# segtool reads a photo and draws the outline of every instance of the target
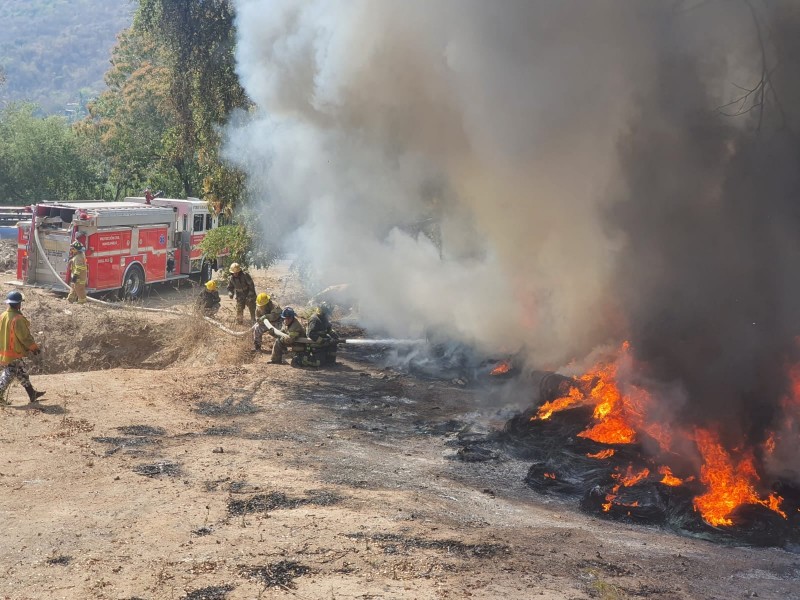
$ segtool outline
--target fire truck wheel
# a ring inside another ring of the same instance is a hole
[[[145,277],[141,266],[134,264],[127,271],[124,277],[122,288],[120,290],[120,299],[125,300],[135,300],[140,298],[143,293],[145,285]]]

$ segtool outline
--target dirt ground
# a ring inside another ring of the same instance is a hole
[[[41,406],[31,407],[18,384],[11,389],[11,405],[0,410],[0,599],[251,599],[255,598],[380,599],[544,598],[556,600],[645,598],[664,599],[800,598],[800,555],[781,550],[733,547],[680,536],[657,528],[606,521],[581,513],[575,505],[539,496],[522,483],[529,464],[507,457],[476,463],[458,460],[457,441],[470,433],[502,427],[510,408],[488,404],[484,387],[423,379],[382,367],[381,359],[343,350],[334,369],[306,370],[268,364],[268,355],[250,356],[248,338],[231,336],[191,317],[69,304],[46,291],[25,290],[33,333],[44,341],[45,351],[34,365],[33,385],[48,391]],[[271,291],[282,305],[302,306],[304,295],[282,266],[256,276],[258,287]],[[188,311],[197,289],[185,283],[179,288],[154,288],[143,305]],[[222,319],[230,323],[233,303],[224,296]]]

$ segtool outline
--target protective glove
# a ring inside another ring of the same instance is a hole
[[[40,348],[37,348],[31,351],[31,355],[36,356],[42,353]]]
[[[70,280],[71,283],[76,283],[78,279],[78,277],[76,274],[72,274]]]

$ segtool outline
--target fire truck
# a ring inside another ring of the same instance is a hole
[[[121,202],[43,202],[30,206],[31,220],[18,222],[17,279],[23,284],[62,289],[70,279],[68,264],[70,245],[78,240],[85,246],[88,271],[87,293],[117,291],[122,299],[138,299],[148,284],[184,279],[197,274],[203,282],[210,279],[215,263],[204,258],[199,246],[206,233],[218,226],[218,218],[210,212],[206,202],[195,198],[183,199],[156,198],[149,197],[130,197]]]

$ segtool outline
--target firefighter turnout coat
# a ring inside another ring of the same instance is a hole
[[[237,274],[230,277],[227,288],[230,293],[234,293],[238,302],[255,302],[256,296],[256,289],[252,278],[249,273],[242,271]]]
[[[281,307],[271,300],[266,305],[257,307],[256,312],[256,320],[259,322],[268,321],[271,325],[277,329],[279,329],[281,325]]]
[[[81,285],[86,285],[88,278],[88,270],[86,260],[85,252],[76,252],[69,260],[69,265],[70,271],[74,279],[74,283]]]

